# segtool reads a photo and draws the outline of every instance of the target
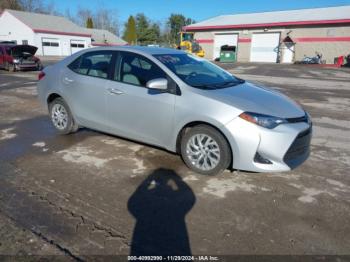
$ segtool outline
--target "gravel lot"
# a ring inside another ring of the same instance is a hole
[[[203,177],[188,170],[178,156],[160,149],[85,129],[69,136],[57,136],[44,109],[40,108],[36,96],[36,72],[22,72],[10,73],[0,70],[0,254],[15,255],[63,255],[71,259],[78,259],[88,255],[136,254],[144,250],[157,254],[229,255],[233,254],[306,255],[350,255],[350,69],[329,69],[310,66],[238,64],[230,65],[221,65],[240,77],[279,90],[299,102],[313,116],[314,132],[311,157],[304,165],[288,173],[264,174],[235,171],[212,177]],[[160,194],[152,194],[153,180],[168,184]]]

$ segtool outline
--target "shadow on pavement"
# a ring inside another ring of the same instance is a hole
[[[188,234],[185,221],[185,216],[191,209],[195,203],[196,199],[194,194],[190,187],[173,170],[160,168],[151,173],[139,186],[130,198],[128,202],[128,207],[129,211],[136,219],[136,223],[133,234],[130,255],[191,255],[191,251]]]

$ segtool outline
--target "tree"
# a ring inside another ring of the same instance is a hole
[[[86,28],[94,28],[93,21],[91,17],[89,17],[88,19],[87,17],[86,24]]]
[[[153,23],[147,30],[147,43],[155,43],[160,42],[160,27],[157,23]]]
[[[128,21],[125,25],[124,33],[123,38],[126,41],[130,44],[136,44],[137,39],[136,30],[136,24],[135,20],[133,16],[129,16]]]
[[[86,26],[86,24],[89,17],[93,20],[93,27],[99,29],[104,29],[114,34],[119,35],[119,23],[117,14],[115,10],[102,8],[93,11],[87,8],[83,8],[79,7],[76,14],[76,19],[72,19],[74,21],[81,26]],[[66,12],[66,16],[71,14],[67,12]]]
[[[160,32],[160,27],[158,23],[155,23],[151,21],[142,13],[138,13],[136,16],[136,30],[137,40],[138,44],[144,45],[158,43],[160,40],[161,33]]]
[[[29,12],[40,13],[57,15],[60,13],[56,10],[54,1],[52,0],[46,3],[45,3],[41,0],[0,0],[0,10],[3,9],[8,9],[25,11]]]
[[[138,43],[143,44],[148,41],[147,37],[149,25],[149,21],[147,17],[142,13],[138,13],[137,15],[136,13],[136,32]]]
[[[94,13],[93,19],[95,28],[102,29],[104,29],[118,36],[119,34],[119,24],[117,10],[100,8]]]
[[[181,32],[183,27],[190,24],[194,23],[195,21],[190,18],[186,18],[184,15],[178,14],[171,14],[169,18],[168,19],[167,24],[170,30],[170,41],[173,43],[179,43],[180,39],[179,34],[179,32]]]
[[[0,0],[0,10],[8,9],[17,10],[22,10],[22,8],[19,1],[17,0]]]

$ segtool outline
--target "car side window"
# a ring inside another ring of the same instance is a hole
[[[113,53],[106,51],[96,51],[94,52],[89,52],[84,54],[72,62],[68,67],[73,71],[79,74],[96,77],[103,78],[108,78],[108,74],[110,67],[112,59]]]
[[[140,55],[132,53],[126,52],[120,52],[119,67],[119,71],[115,75],[115,80],[129,84],[145,87],[147,82],[154,79],[159,78],[167,78],[166,73],[158,66],[150,60]]]

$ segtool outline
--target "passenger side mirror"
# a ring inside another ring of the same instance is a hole
[[[163,90],[167,90],[168,86],[168,80],[164,78],[159,78],[151,80],[146,83],[146,87],[150,89]]]

